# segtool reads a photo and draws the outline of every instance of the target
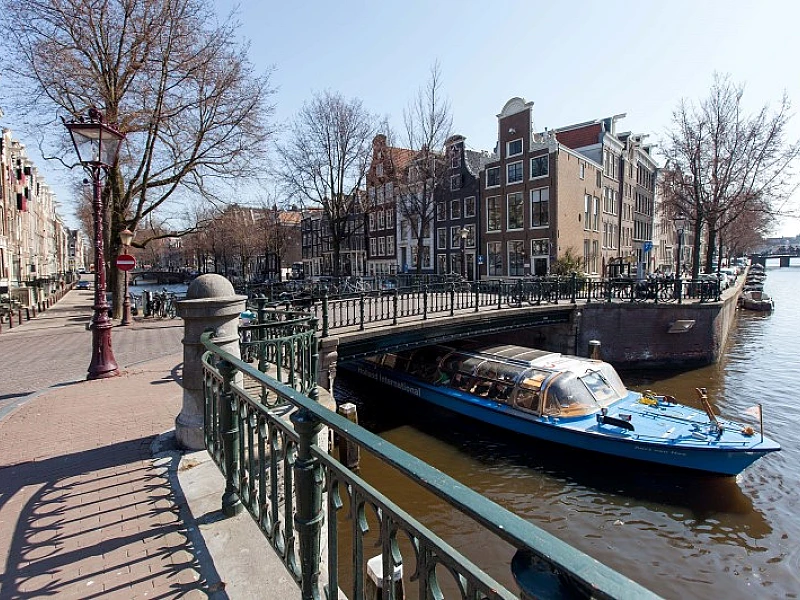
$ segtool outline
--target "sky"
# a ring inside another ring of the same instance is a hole
[[[534,128],[542,130],[626,113],[618,130],[649,134],[647,141],[658,146],[670,124],[672,113],[682,99],[699,101],[707,95],[715,72],[729,74],[733,82],[745,85],[744,106],[749,112],[779,101],[785,91],[793,102],[793,112],[800,113],[800,35],[796,34],[800,5],[794,1],[676,0],[665,2],[574,0],[570,2],[439,0],[405,0],[401,2],[319,1],[214,0],[220,16],[236,10],[242,38],[249,41],[249,56],[257,71],[273,68],[275,125],[283,127],[315,92],[330,90],[361,99],[366,109],[390,120],[395,130],[401,128],[403,110],[428,80],[433,63],[439,62],[444,91],[452,107],[454,131],[466,136],[469,148],[492,151],[497,137],[497,116],[508,99],[519,96],[534,103]],[[785,219],[775,234],[800,235],[800,219]],[[790,124],[789,138],[800,139],[800,115],[795,114]],[[800,192],[793,203],[800,206]]]

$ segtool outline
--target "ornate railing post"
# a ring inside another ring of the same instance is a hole
[[[398,305],[398,291],[396,287],[393,291],[393,301],[392,299],[393,306],[393,310],[392,325],[397,325]]]
[[[678,304],[682,303],[683,288],[681,274],[677,272],[675,283],[675,291],[677,298]]]
[[[428,287],[427,283],[423,285],[423,320],[427,320],[427,309],[428,291]]]
[[[473,283],[474,299],[475,303],[474,312],[479,312],[480,292],[480,281],[476,279]]]
[[[516,288],[517,286],[517,306],[519,309],[522,305],[522,301],[523,285],[522,279],[517,279]]]
[[[502,309],[502,300],[504,292],[503,285],[503,281],[498,279],[497,282],[497,308],[498,310]]]
[[[455,283],[451,281],[450,286],[450,309],[449,316],[453,316],[454,314],[455,300]]]
[[[365,313],[365,296],[363,292],[361,292],[359,298],[359,315],[360,313],[359,320],[359,330],[364,331]]]
[[[322,337],[328,337],[329,322],[328,311],[329,307],[328,300],[328,293],[327,286],[323,286],[322,291]]]
[[[576,305],[577,293],[577,275],[574,271],[571,275],[571,303]]]
[[[319,460],[313,454],[312,447],[316,446],[322,425],[319,419],[307,409],[301,409],[292,414],[290,418],[299,437],[297,457],[294,466],[297,500],[297,505],[294,520],[300,543],[301,595],[302,600],[319,600],[318,585],[320,573],[321,537],[324,514],[322,507],[324,476]],[[318,366],[318,353],[315,341],[311,361],[311,368],[314,373]],[[318,390],[315,385],[308,394],[312,400],[318,401]]]
[[[222,513],[228,517],[234,516],[242,511],[243,507],[236,489],[236,479],[238,475],[239,463],[236,453],[239,445],[239,426],[238,413],[234,406],[234,397],[231,391],[231,385],[236,373],[235,367],[230,363],[223,360],[218,364],[218,369],[223,378],[223,383],[219,411],[220,427],[222,438],[222,445],[226,484],[222,499]]]

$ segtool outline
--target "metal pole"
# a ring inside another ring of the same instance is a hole
[[[123,315],[122,320],[120,324],[123,326],[127,326],[131,324],[131,307],[130,302],[129,285],[128,272],[126,269],[124,272],[124,292],[123,311]]]
[[[106,296],[106,278],[104,248],[104,234],[103,205],[101,192],[100,171],[100,166],[92,166],[93,189],[93,201],[95,244],[95,281],[94,315],[92,325],[93,338],[92,357],[88,372],[87,379],[96,379],[112,377],[119,375],[118,366],[112,350],[111,331],[112,323],[108,316],[108,306]]]
[[[460,234],[460,238],[461,244],[460,242],[461,260],[461,274],[462,278],[466,278],[466,266],[465,243],[465,236]]]
[[[676,271],[676,295],[679,304],[682,300],[682,291],[681,268],[681,259],[683,239],[684,231],[679,229],[678,234],[678,251]]]

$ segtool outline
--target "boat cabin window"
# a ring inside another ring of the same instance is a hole
[[[408,354],[404,353],[402,354],[388,353],[384,355],[383,364],[384,367],[400,371],[406,371],[408,367],[409,359]]]
[[[519,408],[537,413],[541,413],[541,390],[542,384],[549,374],[547,371],[529,370],[524,375],[519,385],[515,399],[515,405]]]
[[[594,398],[578,376],[572,372],[562,372],[552,379],[551,383],[547,386],[545,402],[543,413],[549,415],[576,416],[587,414],[597,411],[599,407]]]
[[[441,384],[445,382],[447,377],[442,371],[439,366],[445,356],[451,353],[452,349],[440,346],[428,346],[416,350],[411,358],[408,372],[412,375],[428,383],[436,383]]]

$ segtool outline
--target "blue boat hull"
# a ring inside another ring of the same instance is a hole
[[[538,439],[594,452],[673,467],[689,469],[727,476],[736,475],[766,454],[781,448],[768,438],[760,442],[758,437],[742,440],[738,433],[728,435],[737,438],[729,443],[725,441],[725,434],[718,440],[708,436],[704,439],[673,438],[646,434],[624,428],[599,423],[596,415],[571,418],[541,416],[520,410],[508,405],[449,388],[429,384],[395,371],[381,368],[367,361],[356,361],[340,366],[410,394],[434,405],[494,426]],[[649,421],[665,418],[660,410],[638,403],[639,395],[631,393],[628,399],[620,401],[614,408],[633,416],[638,429],[645,429]],[[742,428],[739,424],[722,421],[722,425]],[[701,414],[693,409],[686,409],[693,414]]]

